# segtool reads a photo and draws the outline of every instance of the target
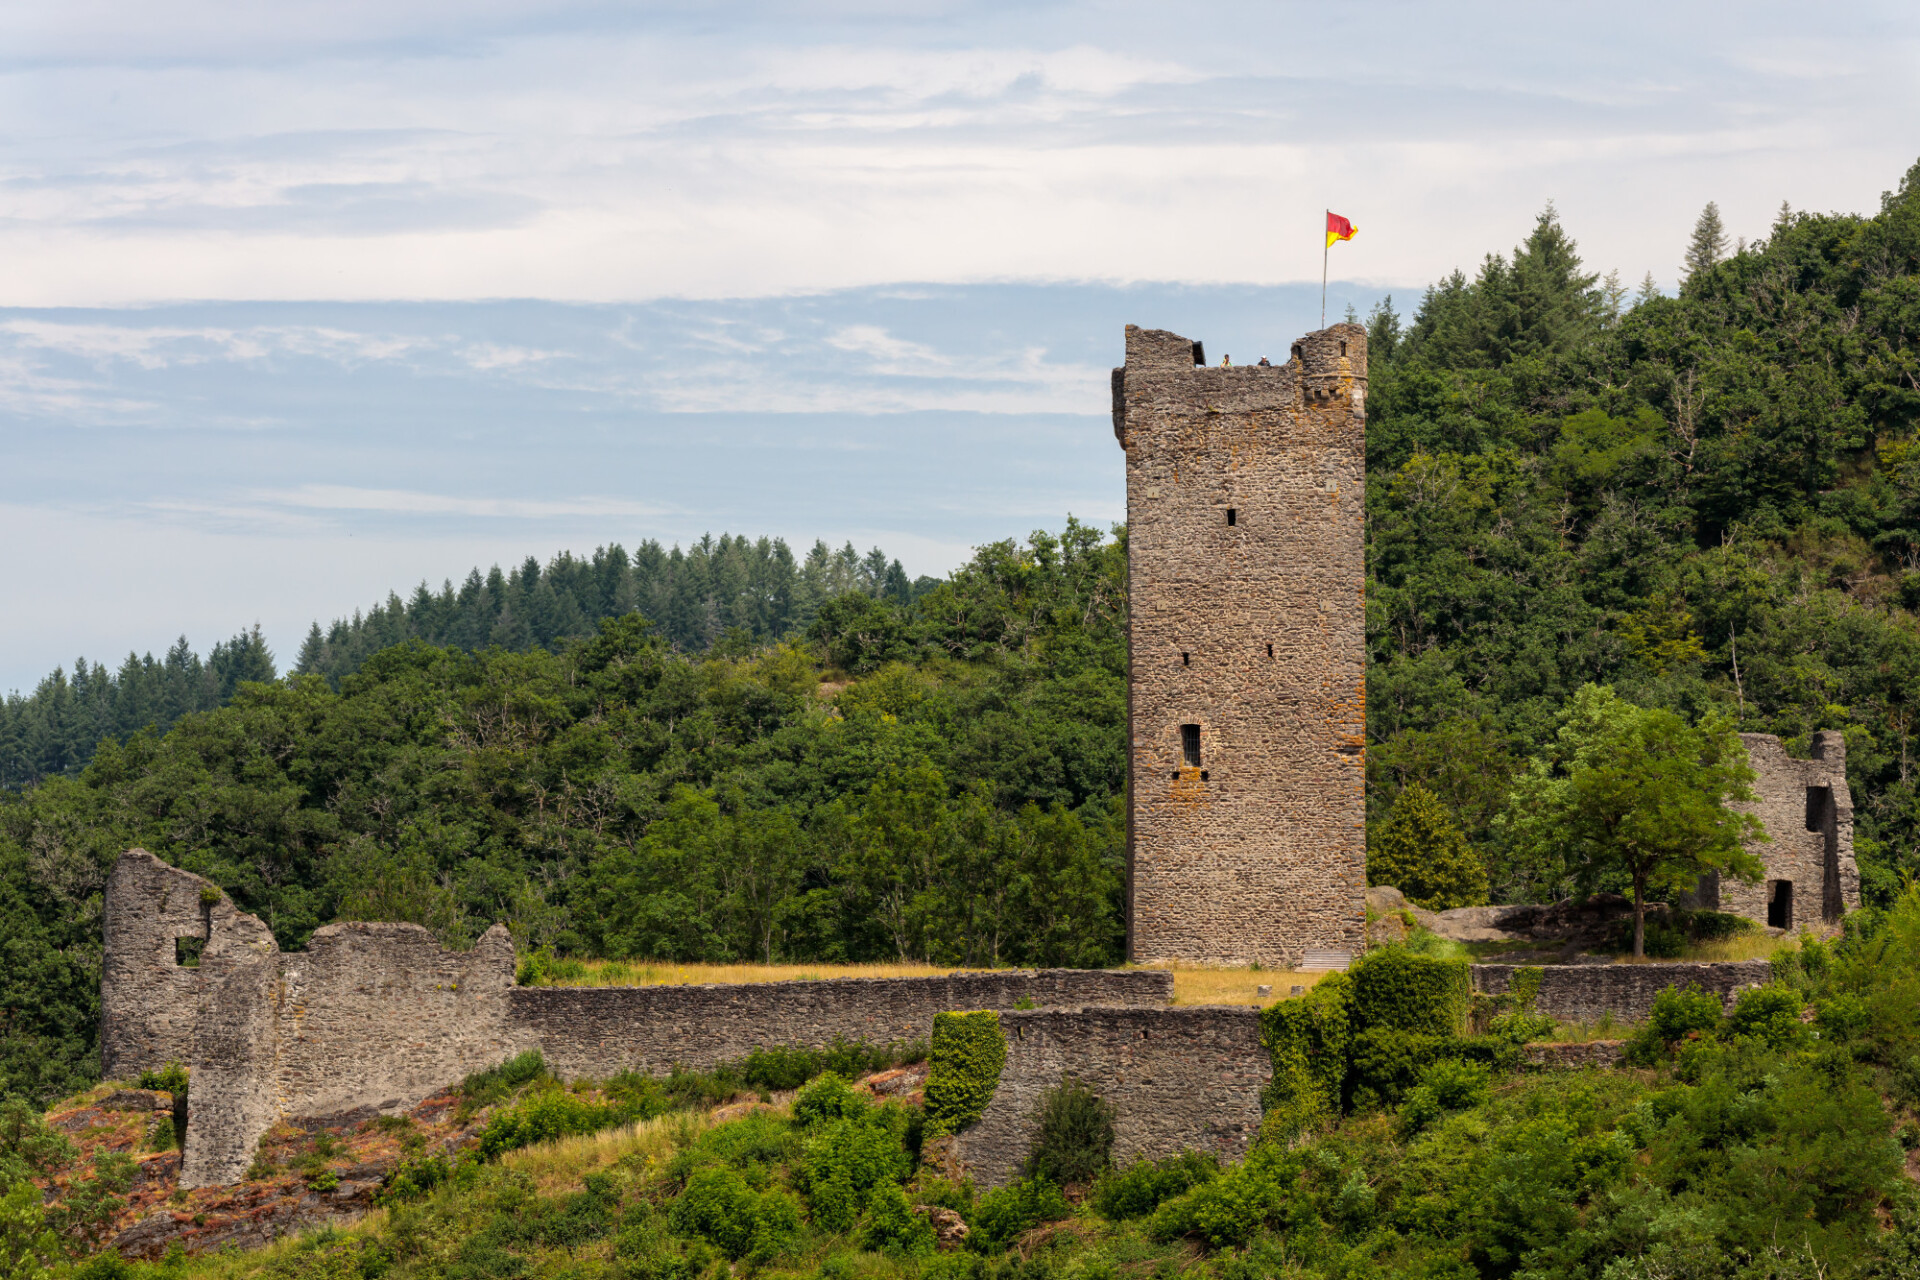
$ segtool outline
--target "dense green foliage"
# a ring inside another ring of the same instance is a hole
[[[1485,867],[1435,793],[1417,781],[1402,790],[1388,819],[1371,835],[1367,850],[1367,876],[1370,885],[1390,885],[1400,889],[1413,904],[1434,911],[1484,904],[1487,898],[1487,875]]]
[[[1386,306],[1370,322],[1368,537],[1370,820],[1378,825],[1409,781],[1431,785],[1487,858],[1495,901],[1548,900],[1578,886],[1627,890],[1626,875],[1589,866],[1540,867],[1516,855],[1492,828],[1520,762],[1549,748],[1561,711],[1583,684],[1608,684],[1632,704],[1675,711],[1691,724],[1710,708],[1730,715],[1741,730],[1778,733],[1796,748],[1818,727],[1846,731],[1862,873],[1869,898],[1884,903],[1920,865],[1920,817],[1911,738],[1920,662],[1913,608],[1920,597],[1920,175],[1917,166],[1872,217],[1781,212],[1769,236],[1716,263],[1703,260],[1675,298],[1645,295],[1630,309],[1586,272],[1550,209],[1521,249],[1433,286],[1406,327]]]
[[[934,1016],[930,1047],[930,1070],[925,1092],[929,1124],[935,1133],[956,1133],[980,1118],[996,1091],[1007,1051],[1005,1034],[996,1011],[943,1012]]]

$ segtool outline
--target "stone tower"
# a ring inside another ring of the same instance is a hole
[[[1169,332],[1126,328],[1126,364],[1113,372],[1113,421],[1126,456],[1130,591],[1128,945],[1131,960],[1298,965],[1308,949],[1358,952],[1364,935],[1364,431],[1366,332],[1347,323],[1302,338],[1284,364],[1206,367],[1201,344]]]

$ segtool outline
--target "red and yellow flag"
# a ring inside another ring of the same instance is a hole
[[[1358,229],[1346,218],[1328,211],[1327,215],[1326,228],[1326,244],[1329,248],[1336,241],[1352,240]]]

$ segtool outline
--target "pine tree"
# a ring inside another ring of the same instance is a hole
[[[1433,911],[1486,903],[1488,892],[1487,871],[1440,799],[1423,784],[1415,783],[1404,789],[1376,840],[1370,840],[1367,860],[1368,884],[1398,887],[1410,902]]]
[[[1728,238],[1716,203],[1709,200],[1697,221],[1685,256],[1683,284],[1709,271],[1727,256]]]
[[[1380,369],[1393,359],[1403,334],[1401,319],[1394,311],[1392,298],[1389,293],[1373,308],[1368,317],[1368,356],[1371,368]]]
[[[1625,301],[1629,293],[1617,268],[1608,270],[1601,283],[1603,325],[1610,328],[1619,322],[1625,311]]]
[[[1638,307],[1662,296],[1656,281],[1649,270],[1644,276],[1638,291],[1634,299],[1634,305]]]

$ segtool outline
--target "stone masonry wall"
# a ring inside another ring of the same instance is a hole
[[[1695,985],[1725,1001],[1741,990],[1770,982],[1772,969],[1766,960],[1742,962],[1566,965],[1543,966],[1535,1011],[1563,1020],[1594,1024],[1605,1014],[1619,1021],[1644,1021],[1661,990]],[[1514,972],[1522,966],[1486,964],[1471,966],[1474,990],[1498,996],[1509,991]]]
[[[1193,1149],[1214,1151],[1224,1162],[1241,1159],[1260,1129],[1263,1091],[1271,1076],[1271,1059],[1260,1038],[1259,1009],[1248,1006],[1187,1006],[1158,1009],[1089,1008],[1002,1013],[1000,1021],[1007,1040],[1007,1055],[998,1085],[981,1119],[954,1139],[953,1152],[984,1189],[1015,1181],[1037,1131],[1036,1112],[1045,1092],[1070,1076],[1080,1081],[1116,1109],[1113,1161],[1122,1166],[1139,1157],[1159,1158]]]
[[[1090,1002],[1163,1006],[1172,999],[1172,975],[1164,971],[1011,971],[930,978],[643,988],[516,988],[512,943],[498,924],[469,952],[444,951],[425,928],[406,924],[340,923],[317,930],[304,952],[282,953],[262,922],[239,911],[209,882],[134,849],[120,859],[107,890],[101,1043],[107,1077],[124,1079],[177,1060],[193,1072],[182,1186],[220,1185],[238,1180],[251,1162],[259,1137],[278,1120],[397,1110],[522,1050],[539,1048],[562,1075],[710,1067],[761,1046],[825,1045],[837,1038],[880,1042],[923,1038],[937,1011]],[[197,968],[175,963],[175,937],[206,939]]]
[[[1765,865],[1764,877],[1758,884],[1711,876],[1703,882],[1698,904],[1741,915],[1761,924],[1770,924],[1769,905],[1782,882],[1791,883],[1790,910],[1776,917],[1782,927],[1797,929],[1833,922],[1860,905],[1859,877],[1853,851],[1853,804],[1846,778],[1844,737],[1836,730],[1812,734],[1809,760],[1792,759],[1778,737],[1765,734],[1741,734],[1754,769],[1756,803],[1732,806],[1759,815],[1770,840],[1749,846]]]
[[[513,1024],[531,1036],[562,1075],[607,1075],[624,1068],[661,1074],[676,1065],[698,1070],[743,1058],[752,1048],[773,1045],[825,1047],[837,1039],[878,1044],[925,1039],[935,1013],[952,1010],[1012,1009],[1023,1001],[1042,1007],[1093,1002],[1126,1006],[1164,1006],[1172,1000],[1172,973],[1160,970],[1109,971],[1047,970],[962,973],[942,977],[603,988],[515,988],[510,995]]]
[[[1169,332],[1127,327],[1125,366],[1113,372],[1114,427],[1127,459],[1130,603],[1129,953],[1133,959],[1283,966],[1300,962],[1307,947],[1359,951],[1365,934],[1363,533],[1366,336],[1361,326],[1341,325],[1303,337],[1282,366],[1202,367],[1199,343]]]

